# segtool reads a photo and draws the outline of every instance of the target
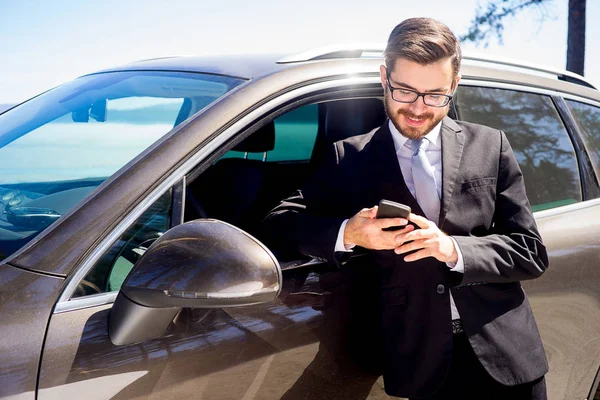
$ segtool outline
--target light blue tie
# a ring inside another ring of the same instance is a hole
[[[428,219],[438,224],[440,209],[440,200],[435,181],[434,169],[427,158],[425,152],[430,142],[426,137],[418,140],[411,140],[411,148],[413,152],[412,161],[412,170],[415,194],[416,200]]]

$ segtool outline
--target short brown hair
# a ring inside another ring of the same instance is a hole
[[[447,58],[451,58],[454,76],[458,74],[462,57],[459,41],[449,28],[441,22],[430,18],[410,18],[400,23],[392,30],[384,53],[386,66],[388,70],[393,71],[397,59],[402,58],[410,60],[422,65],[427,65]]]

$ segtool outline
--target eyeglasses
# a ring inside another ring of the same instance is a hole
[[[437,94],[431,93],[422,93],[408,89],[391,87],[389,75],[385,78],[387,79],[387,84],[391,92],[392,98],[394,100],[401,103],[414,103],[421,96],[425,105],[432,107],[443,107],[447,105],[453,97],[452,95]]]

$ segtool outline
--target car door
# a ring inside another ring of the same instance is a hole
[[[589,394],[600,364],[600,292],[597,288],[599,280],[600,202],[597,196],[597,180],[588,157],[588,152],[575,127],[559,93],[507,84],[472,82],[465,80],[458,90],[455,98],[459,119],[491,126],[505,131],[522,169],[528,196],[550,259],[549,268],[540,279],[523,282],[523,287],[529,297],[544,344],[550,367],[547,379],[548,390],[553,398],[586,398]]]
[[[183,309],[162,337],[122,346],[112,344],[108,335],[108,317],[120,286],[138,259],[153,242],[170,228],[192,217],[186,215],[194,203],[183,194],[194,195],[199,207],[194,217],[204,217],[202,204],[208,194],[219,191],[219,185],[202,184],[211,190],[203,192],[188,190],[191,182],[200,182],[216,166],[208,166],[218,160],[236,156],[235,152],[223,153],[233,148],[235,141],[223,141],[223,145],[165,190],[119,234],[109,235],[112,239],[87,269],[74,273],[51,317],[41,363],[38,395],[40,399],[86,396],[92,398],[205,398],[209,399],[300,398],[386,398],[373,357],[377,344],[372,338],[376,331],[377,316],[372,312],[374,305],[364,299],[369,287],[364,278],[355,279],[352,269],[339,270],[313,260],[289,260],[282,262],[283,284],[281,295],[273,302],[240,308]],[[284,133],[276,138],[278,144],[268,159],[275,163],[270,170],[299,171],[308,166],[320,126],[318,107],[311,98],[303,98],[304,108],[296,105],[282,115],[264,116],[261,125],[275,117],[275,128]],[[371,87],[380,85],[375,77],[363,80]],[[249,127],[237,133],[242,136],[254,129]],[[271,185],[279,188],[280,182],[274,181]],[[330,82],[333,87],[345,84]],[[228,180],[220,185],[234,184]],[[305,153],[298,157],[298,149]]]
[[[106,186],[116,172],[189,116],[184,105],[193,100],[199,110],[245,81],[241,79],[190,73],[151,71],[114,71],[84,76],[48,91],[1,114],[0,120],[0,314],[2,321],[0,328],[0,398],[35,399],[41,355],[49,317],[64,286],[69,257],[78,258],[90,247],[81,243],[87,239],[94,241],[100,236],[91,232],[102,221],[110,224],[113,220],[107,210],[121,213],[110,202],[114,197],[96,188],[101,185]],[[101,218],[93,223],[90,208],[95,204],[105,205]],[[53,244],[66,247],[53,253]],[[94,203],[95,193],[106,197]],[[125,191],[130,195],[133,190],[130,185]],[[40,256],[28,258],[32,251]],[[150,179],[146,174],[145,191]],[[72,234],[75,239],[64,239]]]

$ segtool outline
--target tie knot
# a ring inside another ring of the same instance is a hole
[[[420,138],[422,139],[411,140],[411,150],[413,151],[413,155],[414,155],[418,154],[419,150],[425,151],[427,148],[429,144],[429,140],[426,138]]]

